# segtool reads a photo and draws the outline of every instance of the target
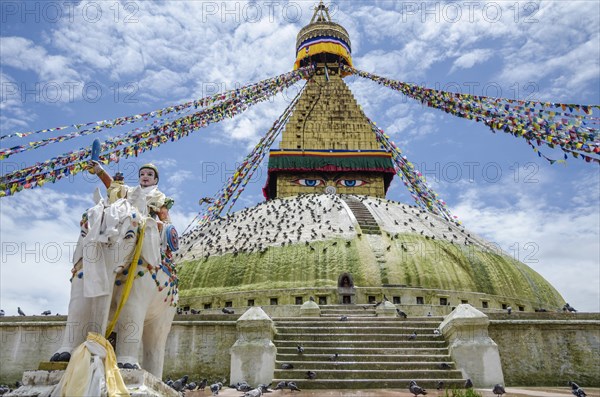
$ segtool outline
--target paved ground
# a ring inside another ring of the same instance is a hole
[[[399,391],[387,390],[370,390],[366,391],[350,390],[310,390],[299,392],[283,391],[279,390],[272,393],[263,395],[269,397],[373,397],[414,397],[408,390]],[[544,397],[572,397],[569,387],[525,388],[516,388],[506,388],[506,393],[503,397],[527,397],[531,396]],[[243,394],[233,389],[224,389],[219,394],[220,397],[229,397],[233,396],[238,397],[242,396]],[[600,397],[600,388],[583,388],[589,397]],[[494,397],[493,393],[489,390],[475,389],[484,397]],[[428,396],[437,397],[442,397],[445,393],[434,390],[428,392]],[[194,396],[211,396],[210,392],[207,390],[202,394],[198,394]]]

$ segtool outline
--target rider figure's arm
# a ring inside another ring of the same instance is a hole
[[[108,190],[113,181],[113,179],[103,168],[98,162],[94,161],[93,160],[91,169],[92,168]]]

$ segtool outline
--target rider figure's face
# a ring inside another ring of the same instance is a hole
[[[154,170],[146,168],[144,168],[140,170],[139,175],[139,183],[141,187],[146,187],[156,185],[158,181],[155,174]]]

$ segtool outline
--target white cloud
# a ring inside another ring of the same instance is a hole
[[[60,83],[63,82],[80,82],[81,80],[79,73],[73,69],[69,58],[61,55],[52,55],[47,52],[45,48],[35,44],[31,40],[21,37],[13,37],[0,37],[0,48],[2,48],[2,59],[1,64],[23,70],[28,70],[36,72],[38,77],[45,82],[51,81]]]
[[[0,230],[2,249],[0,288],[2,292],[2,308],[9,314],[15,314],[18,305],[28,314],[38,314],[45,310],[66,314],[70,290],[70,282],[71,256],[79,234],[79,221],[84,210],[92,204],[91,196],[82,198],[66,194],[57,193],[48,189],[37,189],[23,192],[15,196],[3,198],[0,204],[1,225]]]
[[[582,179],[574,178],[575,195],[571,199],[571,205],[566,210],[547,200],[544,191],[553,181],[540,179],[538,184],[523,185],[523,189],[516,190],[506,183],[501,183],[478,187],[471,185],[465,188],[458,204],[453,207],[453,211],[469,229],[500,245],[505,252],[522,261],[539,273],[555,287],[569,303],[581,311],[600,311],[600,253],[598,249],[600,238],[600,212],[597,205],[597,199],[600,195],[597,173],[594,181],[592,170],[589,177]]]
[[[460,56],[455,60],[450,73],[451,73],[457,69],[463,68],[464,69],[468,69],[472,67],[477,64],[482,63],[488,60],[493,54],[491,50],[487,49],[475,49],[468,53],[464,54]]]

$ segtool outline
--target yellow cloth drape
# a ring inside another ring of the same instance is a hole
[[[94,368],[91,362],[93,358],[91,353],[86,344],[89,342],[99,344],[106,352],[104,359],[104,372],[107,391],[109,397],[119,397],[130,396],[119,370],[117,366],[116,355],[109,341],[99,334],[90,332],[87,337],[87,341],[83,343],[74,351],[59,385],[62,388],[60,392],[60,397],[68,397],[85,396],[92,378]]]
[[[352,60],[351,56],[346,49],[342,45],[334,43],[315,43],[317,44],[312,44],[308,47],[308,51],[306,51],[306,48],[302,48],[298,51],[297,56],[294,67],[294,71],[300,68],[300,63],[304,58],[315,55],[321,53],[329,53],[334,54],[340,56],[345,59],[348,64],[348,66],[352,67]]]
[[[129,296],[134,281],[144,239],[146,222],[144,218],[140,223],[138,236],[132,261],[128,271],[128,276],[118,305],[115,313],[106,330],[105,337],[108,338],[114,329],[121,311]]]

